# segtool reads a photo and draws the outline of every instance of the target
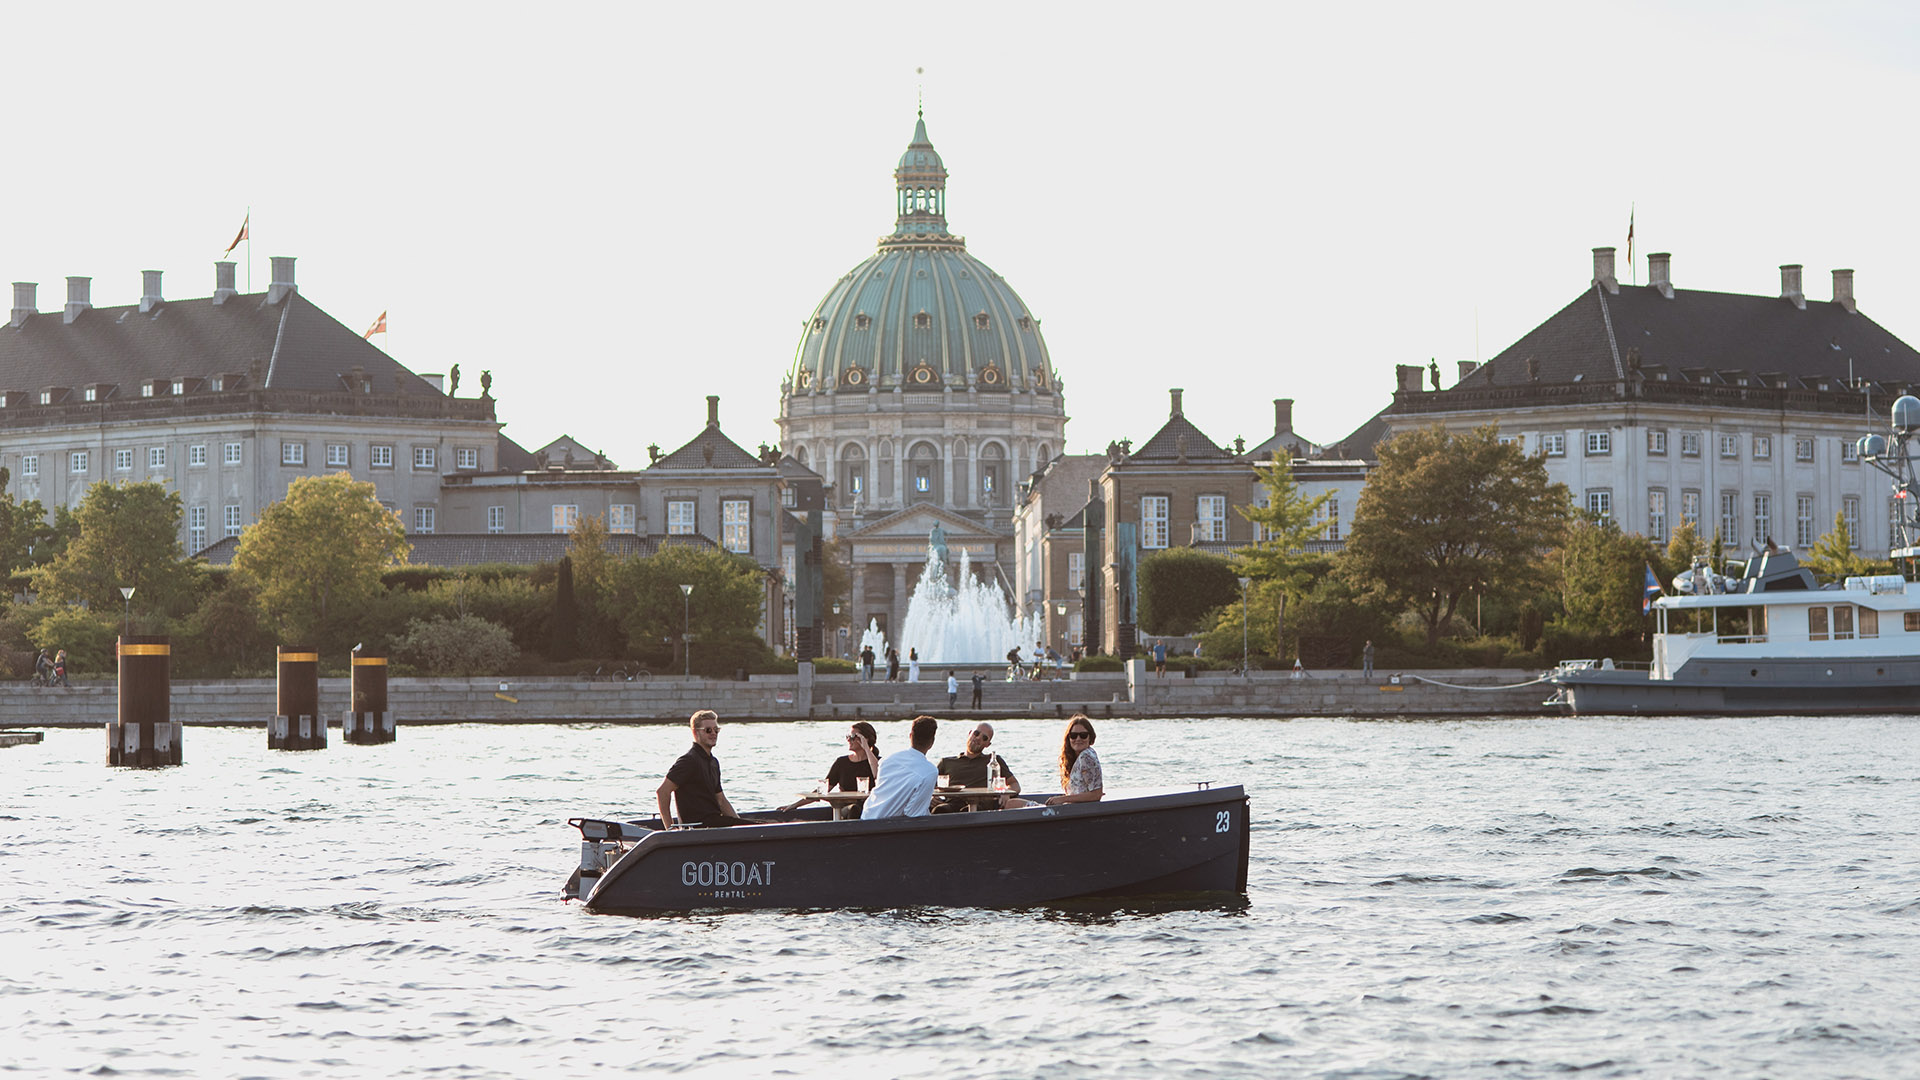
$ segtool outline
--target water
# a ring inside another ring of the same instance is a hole
[[[592,915],[554,899],[578,849],[565,817],[649,806],[661,771],[688,743],[683,727],[407,727],[392,746],[271,754],[259,729],[189,729],[186,767],[149,773],[105,769],[97,732],[50,732],[44,745],[0,750],[0,1075],[468,1078],[607,1075],[639,1067],[694,1076],[1232,1077],[1912,1076],[1920,966],[1920,721],[1890,718],[1714,720],[1601,718],[1398,723],[1330,720],[1101,722],[1099,744],[1110,785],[1240,779],[1251,789],[1255,827],[1249,903],[1241,909],[775,912],[643,918]],[[843,724],[727,725],[717,748],[738,806],[784,802],[826,770]],[[997,745],[1031,788],[1044,782],[1060,721],[1002,723]],[[904,745],[904,723],[885,723],[882,748]],[[958,749],[958,724],[944,727],[941,751]]]
[[[1008,602],[999,585],[981,580],[971,572],[970,556],[962,550],[957,587],[947,580],[943,555],[930,544],[926,565],[910,599],[900,631],[899,647],[903,658],[916,649],[924,664],[1001,663],[1011,648],[1020,648],[1031,660],[1031,646],[1045,633],[1039,616],[1022,619],[1010,616]],[[880,663],[884,663],[888,642],[875,622],[862,635],[862,646],[871,646]]]

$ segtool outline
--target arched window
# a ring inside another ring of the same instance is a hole
[[[1006,505],[1007,501],[1004,489],[1006,460],[1003,448],[998,443],[989,443],[981,448],[979,470],[980,503],[984,506]]]

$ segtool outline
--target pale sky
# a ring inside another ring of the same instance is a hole
[[[1593,246],[1624,246],[1630,206],[1637,208],[1636,254],[1671,251],[1677,287],[1777,295],[1780,263],[1804,263],[1809,297],[1826,299],[1831,268],[1854,268],[1861,312],[1920,345],[1914,106],[1920,99],[1920,19],[1903,5],[1797,3],[1052,5],[1027,2],[953,5],[421,5],[45,6],[9,10],[1,81],[8,118],[0,281],[38,281],[40,310],[59,310],[68,274],[91,276],[97,307],[136,302],[142,269],[163,269],[169,298],[208,296],[216,258],[252,207],[252,288],[265,289],[269,255],[297,256],[300,291],[356,332],[389,311],[388,352],[423,374],[461,365],[463,397],[489,368],[508,435],[532,449],[565,432],[630,468],[698,433],[708,394],[721,394],[723,429],[747,448],[777,438],[778,388],[812,307],[893,225],[891,168],[911,135],[917,87],[949,175],[949,222],[1038,316],[1067,397],[1069,451],[1148,437],[1166,417],[1168,386],[1185,387],[1186,414],[1219,443],[1270,434],[1273,397],[1294,397],[1296,428],[1314,441],[1336,441],[1389,402],[1395,364],[1488,358],[1587,287]]]

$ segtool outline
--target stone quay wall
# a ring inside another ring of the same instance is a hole
[[[713,708],[728,720],[899,718],[917,714],[994,719],[1064,717],[1080,710],[1095,718],[1297,716],[1409,717],[1552,715],[1562,710],[1546,704],[1553,688],[1542,683],[1501,690],[1541,674],[1497,669],[1429,670],[1363,678],[1354,671],[1323,672],[1295,680],[1286,672],[1204,673],[1195,678],[1155,678],[1136,660],[1125,673],[1087,673],[1068,678],[1006,682],[998,666],[983,686],[981,708],[971,708],[971,680],[962,677],[956,706],[948,707],[943,674],[919,683],[860,682],[856,676],[754,676],[745,681],[667,678],[633,682],[585,682],[571,678],[394,678],[389,685],[390,705],[400,725],[475,722],[683,722],[695,709]],[[117,716],[117,687],[112,680],[78,681],[72,689],[0,683],[0,728],[100,726]],[[276,709],[273,679],[176,681],[171,686],[171,717],[188,725],[265,725]],[[320,709],[336,728],[350,701],[347,678],[320,679]]]

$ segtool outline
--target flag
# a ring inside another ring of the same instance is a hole
[[[1645,570],[1645,582],[1643,600],[1643,615],[1650,612],[1653,601],[1663,595],[1663,590],[1651,566],[1647,564]]]
[[[369,339],[377,333],[387,333],[387,312],[383,311],[369,328],[363,333],[363,338]]]
[[[1626,243],[1627,261],[1630,267],[1634,267],[1634,227],[1635,207],[1630,203],[1630,217]]]
[[[222,253],[223,257],[228,254],[243,241],[249,239],[250,210],[244,219],[238,234]]]

